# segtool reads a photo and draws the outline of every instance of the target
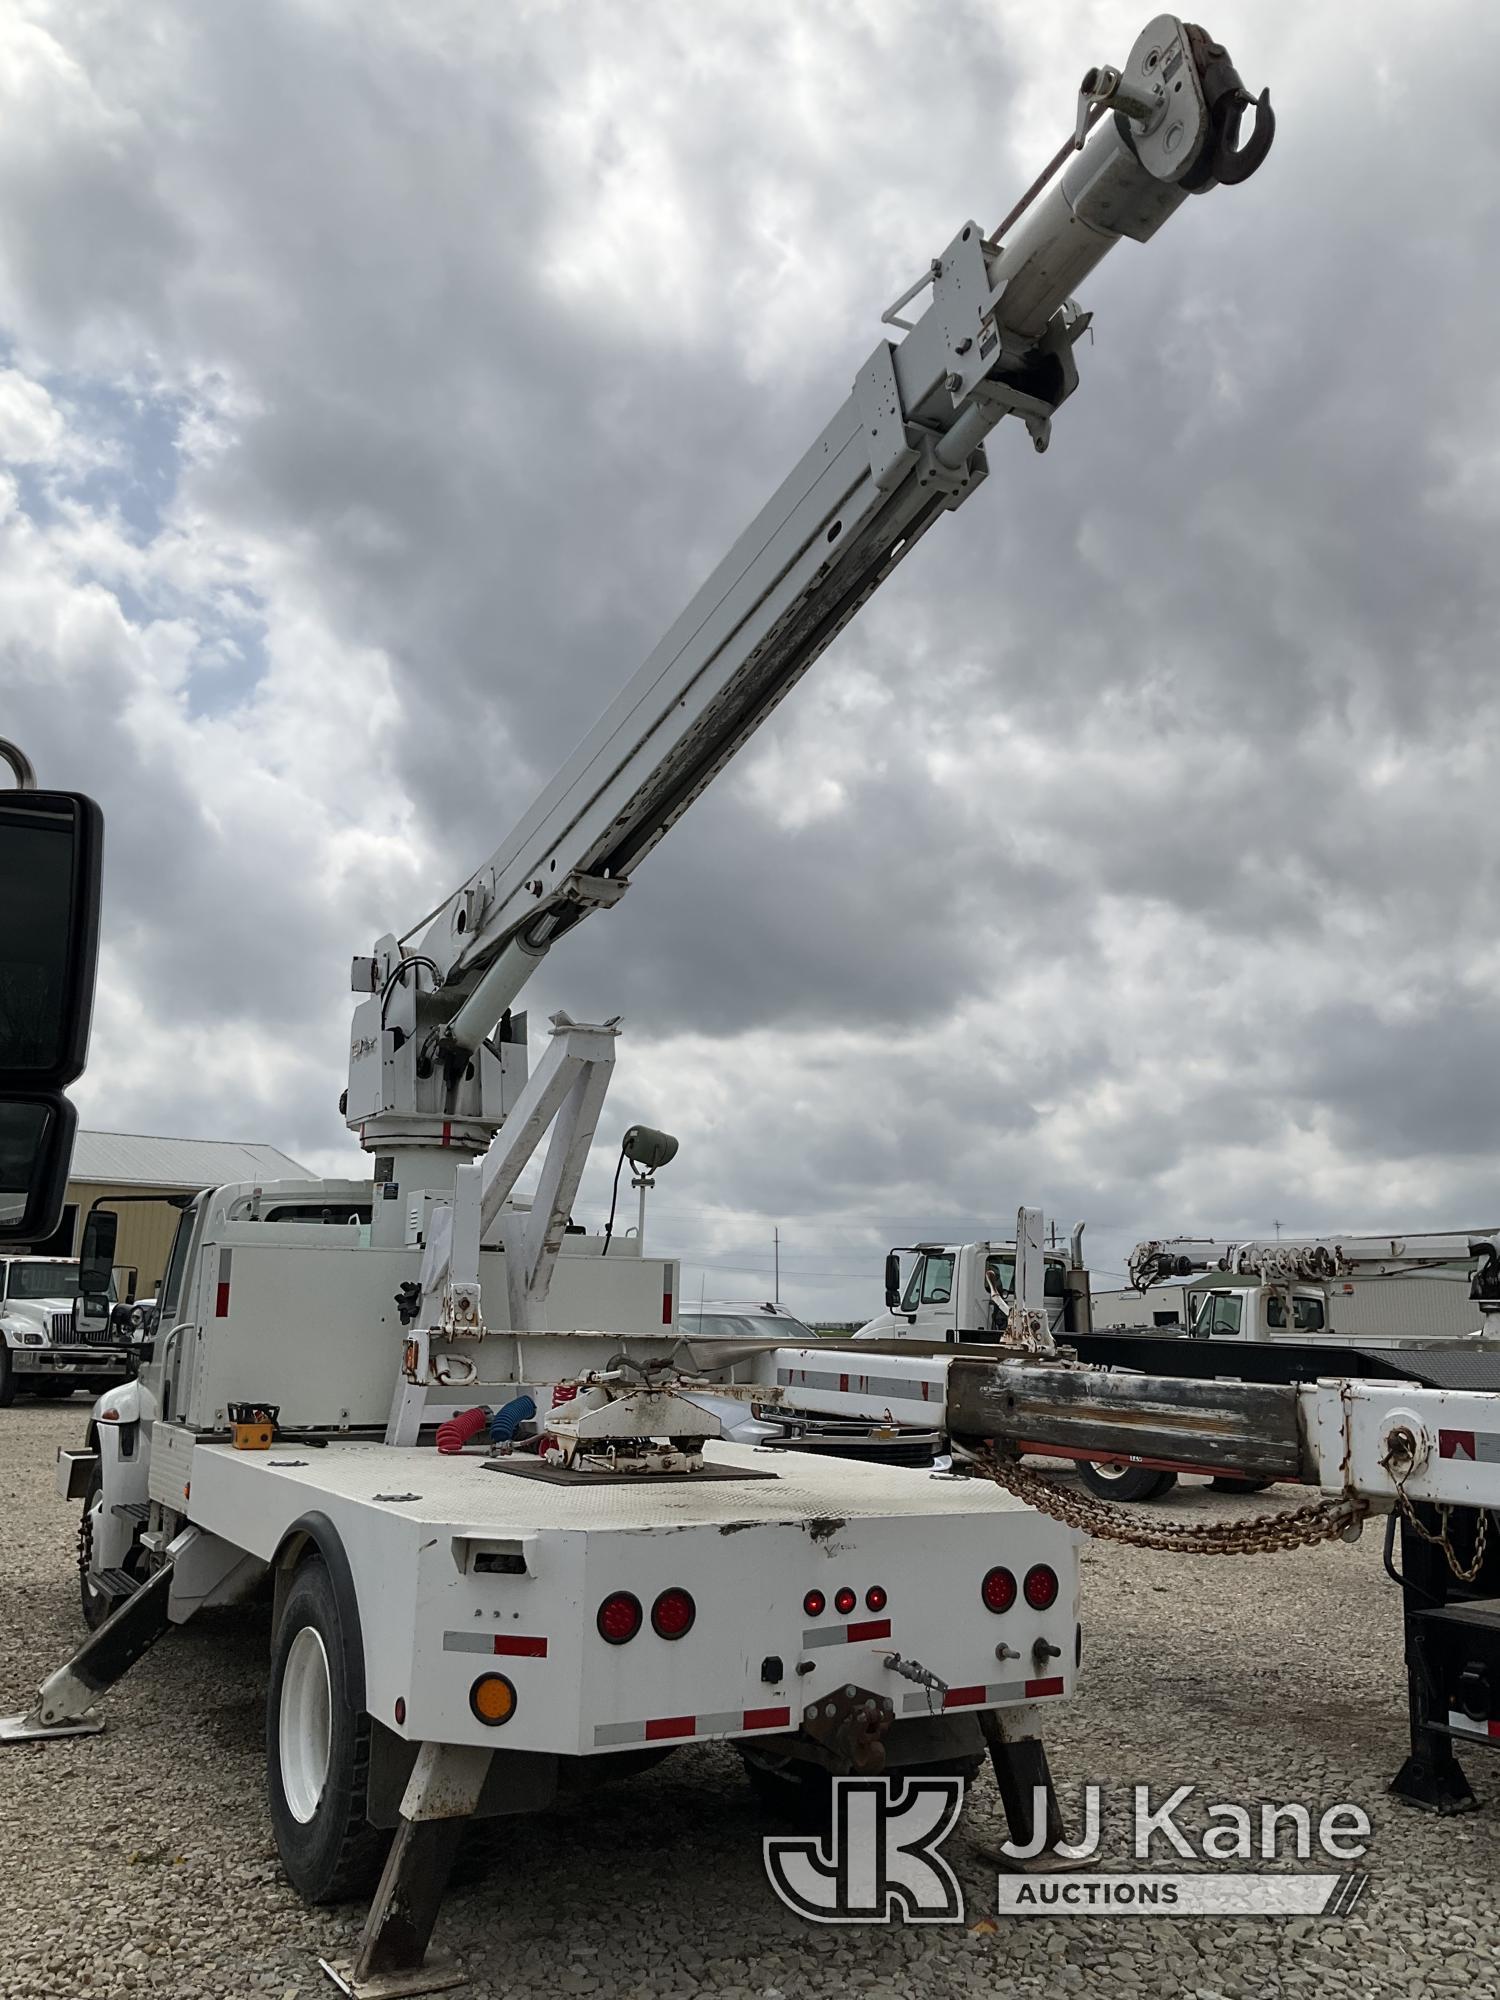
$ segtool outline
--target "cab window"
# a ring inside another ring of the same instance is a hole
[[[954,1260],[951,1255],[929,1255],[924,1261],[921,1290],[921,1304],[947,1304],[951,1302]]]
[[[1325,1329],[1326,1315],[1323,1299],[1315,1297],[1297,1296],[1293,1300],[1293,1325],[1296,1331],[1317,1332]],[[1267,1325],[1273,1329],[1284,1329],[1287,1323],[1285,1298],[1281,1293],[1272,1292],[1267,1299]]]
[[[159,1324],[164,1331],[177,1319],[189,1246],[200,1202],[196,1200],[180,1214],[166,1272],[162,1281],[159,1302]]]
[[[915,1313],[921,1300],[923,1276],[926,1262],[925,1258],[919,1257],[908,1280],[901,1302],[900,1311],[907,1314]]]
[[[1234,1337],[1240,1333],[1243,1301],[1238,1295],[1220,1293],[1207,1296],[1199,1309],[1194,1329],[1200,1336],[1215,1337]]]

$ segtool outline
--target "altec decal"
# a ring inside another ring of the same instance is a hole
[[[717,1714],[664,1717],[642,1721],[601,1724],[595,1727],[594,1740],[596,1747],[643,1742],[674,1740],[701,1735],[736,1735],[755,1731],[788,1729],[791,1720],[789,1707],[752,1709]]]
[[[1439,1455],[1441,1459],[1462,1460],[1481,1463],[1500,1463],[1500,1433],[1489,1433],[1471,1430],[1439,1429]]]
[[[490,1656],[547,1658],[548,1640],[544,1635],[527,1635],[474,1631],[450,1631],[443,1634],[443,1648],[445,1652],[475,1653]]]

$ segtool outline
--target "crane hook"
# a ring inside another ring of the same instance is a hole
[[[1225,113],[1218,137],[1214,177],[1221,185],[1240,185],[1257,170],[1269,151],[1277,127],[1268,87],[1263,89],[1257,98],[1242,91],[1226,103]],[[1250,137],[1243,147],[1238,145],[1239,128],[1244,109],[1255,105],[1255,119]]]
[[[1192,58],[1198,71],[1210,127],[1195,161],[1179,183],[1189,193],[1204,192],[1218,184],[1237,185],[1248,179],[1262,163],[1270,149],[1275,131],[1275,118],[1268,89],[1256,96],[1246,90],[1224,45],[1214,42],[1200,27],[1183,24]],[[1253,104],[1256,113],[1251,136],[1243,147],[1238,146],[1241,121],[1245,110]]]

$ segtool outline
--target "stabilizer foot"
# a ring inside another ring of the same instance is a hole
[[[1434,1757],[1414,1754],[1409,1755],[1388,1787],[1389,1793],[1404,1802],[1441,1815],[1450,1816],[1477,1810],[1478,1802],[1463,1770],[1451,1755]]]
[[[0,1716],[0,1742],[23,1742],[101,1734],[106,1725],[103,1717],[89,1715],[73,1721],[53,1724],[44,1724],[32,1713]]]
[[[355,1979],[352,1961],[318,1960],[319,1967],[339,1991],[353,2000],[402,2000],[407,1996],[446,1991],[467,1983],[468,1975],[450,1954],[439,1951],[430,1954],[423,1965],[414,1969],[375,1974],[363,1979]]]

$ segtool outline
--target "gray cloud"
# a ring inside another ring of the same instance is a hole
[[[1496,420],[1491,297],[1499,139],[1451,110],[1452,21],[1478,73],[1500,30],[1477,6],[1427,21],[1382,4],[1336,20],[1278,4],[1210,23],[1279,103],[1278,148],[1253,184],[1193,204],[1149,247],[1122,246],[1087,289],[1098,334],[1047,458],[1000,434],[987,487],[925,544],[647,868],[624,905],[558,949],[529,1002],[628,1015],[611,1127],[640,1108],[692,1134],[664,1209],[689,1257],[750,1282],[779,1216],[809,1303],[870,1307],[882,1240],[1003,1217],[1023,1198],[1092,1217],[1106,1258],[1140,1232],[1451,1220],[1492,1178],[1481,1083],[1493,1054]],[[1140,20],[1127,8],[1060,9],[1022,38],[981,7],[704,21],[663,7],[540,16],[462,8],[192,7],[154,4],[22,21],[14,32],[23,92],[0,128],[0,326],[15,361],[115,469],[27,472],[0,625],[3,719],[49,773],[96,792],[109,815],[108,996],[85,1106],[97,1123],[238,1133],[333,1155],[351,951],[411,922],[500,839],[846,390],[886,303],[969,213],[991,222],[1069,123],[1075,72],[1125,49]]]

